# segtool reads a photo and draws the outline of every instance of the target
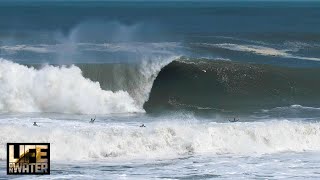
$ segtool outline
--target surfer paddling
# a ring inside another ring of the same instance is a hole
[[[40,126],[35,122],[34,121],[33,126]]]
[[[233,118],[233,120],[229,120],[229,122],[238,122],[239,120],[240,119]]]
[[[95,119],[96,121],[96,115],[94,119],[92,117],[89,123],[94,123]]]
[[[138,127],[147,127],[143,124]]]

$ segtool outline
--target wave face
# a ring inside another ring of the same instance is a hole
[[[176,56],[154,56],[152,57],[142,57],[141,62],[137,64],[138,63],[128,64],[80,64],[76,65],[82,70],[84,76],[94,81],[99,82],[102,88],[106,90],[117,91],[122,90],[127,91],[134,100],[137,105],[142,108],[143,104],[148,100],[149,96],[153,83],[159,72],[162,68],[171,62],[180,57]]]
[[[312,69],[276,67],[264,65],[237,63],[218,60],[180,58],[176,56],[146,56],[138,63],[104,64],[78,64],[70,66],[50,66],[30,65],[26,66],[4,60],[0,60],[0,112],[47,112],[93,114],[127,113],[142,112],[152,112],[164,109],[171,110],[183,109],[201,111],[211,110],[222,112],[245,111],[268,109],[279,107],[287,107],[296,104],[306,107],[319,107],[320,97],[319,93],[320,89],[318,76],[320,69]]]
[[[143,112],[143,109],[138,106],[130,95],[125,91],[118,91],[114,92],[101,89],[99,82],[94,82],[82,76],[81,70],[77,66],[65,67],[61,67],[45,66],[38,70],[1,59],[0,60],[0,112],[53,112],[66,113],[99,114],[137,112]]]
[[[104,159],[125,158],[123,159],[140,158],[146,159],[153,158],[167,158],[193,154],[198,154],[205,153],[210,155],[225,154],[254,154],[277,153],[287,151],[299,152],[306,151],[315,151],[320,150],[320,127],[319,123],[308,123],[284,121],[255,122],[251,123],[211,123],[207,124],[195,123],[183,123],[178,121],[162,122],[147,125],[148,129],[140,128],[136,126],[124,125],[114,125],[110,124],[105,126],[97,125],[88,126],[87,123],[62,122],[62,120],[56,121],[48,119],[42,121],[48,121],[56,124],[47,124],[41,128],[33,127],[28,127],[31,123],[25,120],[13,119],[9,122],[14,122],[21,121],[21,124],[13,125],[1,124],[0,131],[2,138],[0,144],[4,145],[7,142],[51,142],[52,152],[51,154],[52,160],[75,160]],[[0,159],[5,159],[6,155],[5,148],[0,148]],[[12,133],[12,137],[7,135]],[[73,150],[77,147],[77,151]]]
[[[299,104],[305,106],[311,106],[315,107],[319,106],[320,95],[319,94],[320,88],[319,83],[320,79],[319,75],[320,69],[312,69],[276,67],[266,65],[244,64],[222,61],[211,61],[203,59],[196,59],[190,60],[182,57],[181,59],[173,62],[162,69],[155,81],[151,91],[149,101],[145,103],[144,108],[150,112],[159,109],[207,109],[223,111],[234,111],[256,109],[270,108],[282,106],[289,106],[293,104]]]
[[[175,59],[179,58],[179,56],[169,55],[152,55],[146,54],[145,56],[141,56],[138,63],[106,64],[80,64],[69,66],[46,66],[34,64],[26,66],[2,59],[0,59],[0,80],[1,84],[0,91],[0,112],[48,112],[69,113],[92,114],[126,113],[143,112],[143,104],[148,100],[150,91],[154,80],[161,69]]]

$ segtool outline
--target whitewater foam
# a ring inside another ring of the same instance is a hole
[[[238,51],[242,51],[251,52],[262,55],[273,56],[288,56],[288,52],[287,54],[286,50],[278,50],[273,48],[265,47],[254,45],[242,45],[236,44],[224,43],[222,44],[215,44],[215,46],[232,50]]]
[[[0,49],[10,52],[24,51],[28,51],[38,53],[46,53],[50,52],[46,47],[45,45],[32,46],[28,45],[18,45],[10,46],[6,45],[8,46],[0,46]]]
[[[293,109],[300,110],[312,110],[317,111],[315,110],[320,110],[320,108],[316,107],[303,106],[298,104],[294,104],[294,105],[282,107],[277,107],[270,110],[272,111],[273,110],[291,110],[289,109],[295,110]],[[271,111],[269,110],[265,110],[266,112]]]
[[[5,146],[5,142],[50,142],[52,149],[52,160],[66,160],[111,159],[118,158],[144,158],[142,159],[176,157],[193,154],[206,154],[210,155],[229,154],[245,155],[246,154],[263,154],[276,153],[288,151],[298,152],[309,151],[320,151],[320,123],[310,123],[283,121],[255,122],[249,123],[194,123],[190,122],[166,121],[151,123],[147,123],[147,128],[140,128],[136,126],[121,124],[106,124],[105,126],[94,124],[90,126],[86,123],[75,122],[67,123],[61,121],[50,120],[50,124],[42,123],[40,127],[33,127],[31,122],[24,120],[14,119],[22,124],[15,125],[2,123],[0,129],[1,134],[0,145]],[[4,146],[0,151],[0,159],[4,159],[6,154]]]
[[[94,114],[117,113],[139,112],[143,112],[143,109],[136,105],[132,97],[126,91],[119,91],[115,92],[102,90],[100,86],[99,82],[94,82],[83,77],[80,69],[76,66],[64,67],[55,67],[47,65],[38,70],[2,59],[0,59],[0,112],[50,112],[71,113]]]
[[[119,88],[112,89],[119,92],[104,91],[100,89],[100,85],[95,82],[91,82],[88,86],[83,84],[86,80],[82,77],[80,69],[75,66],[68,68],[56,68],[49,66],[39,70],[28,68],[23,68],[17,64],[7,62],[1,58],[1,75],[9,80],[1,79],[7,83],[1,89],[4,94],[0,98],[0,111],[5,112],[52,112],[75,113],[101,113],[138,112],[143,111],[142,105],[147,101],[154,81],[157,75],[162,68],[174,60],[180,57],[177,53],[181,52],[181,47],[179,43],[172,42],[152,43],[133,42],[131,43],[105,43],[101,44],[89,43],[72,43],[72,51],[65,52],[66,44],[55,44],[23,45],[1,46],[0,48],[10,52],[27,51],[38,53],[61,53],[63,61],[72,64],[72,52],[77,51],[101,51],[113,54],[116,52],[127,53],[129,57],[128,62],[137,65],[136,69],[130,68],[110,72],[111,77],[115,78],[113,81]],[[89,95],[85,94],[85,90],[78,90],[83,86],[90,87],[93,94]],[[53,84],[48,87],[48,79],[57,78],[55,82],[49,82]],[[73,87],[72,93],[68,90],[64,90],[62,86]],[[72,95],[66,93],[72,94],[81,91],[81,96],[77,99],[76,94]],[[88,102],[96,104],[90,108],[86,108]],[[44,93],[46,88],[53,94],[48,94]],[[69,74],[78,77],[67,77]],[[103,86],[104,89],[110,90],[110,88]],[[8,71],[10,65],[12,71]],[[106,105],[106,103],[111,103],[111,105]],[[23,70],[14,70],[19,68]],[[110,87],[115,84],[109,84]],[[11,91],[12,88],[17,91]],[[120,101],[116,103],[111,101]],[[88,97],[86,101],[84,97]]]
[[[305,60],[316,61],[320,61],[320,58],[314,57],[308,57],[293,55],[288,52],[297,51],[296,49],[277,49],[269,47],[263,46],[254,45],[244,44],[220,43],[222,44],[201,43],[199,45],[206,46],[221,48],[226,49],[234,51],[248,52],[253,53],[258,55],[269,56],[276,56],[285,58],[289,58]]]

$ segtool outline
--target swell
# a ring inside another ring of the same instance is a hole
[[[283,106],[289,106],[295,104],[299,104],[305,106],[319,106],[320,94],[319,76],[320,68],[296,68],[276,67],[267,65],[247,64],[223,61],[214,61],[203,59],[190,59],[182,58],[172,62],[161,70],[154,82],[150,95],[149,101],[144,104],[144,109],[148,112],[157,111],[161,109],[176,109],[203,110],[233,111],[250,110]]]

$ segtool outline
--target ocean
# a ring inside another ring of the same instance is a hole
[[[150,2],[130,1],[13,1],[5,0],[0,2],[0,179],[219,179],[320,179],[320,1],[260,1],[256,2],[232,1],[187,1],[154,1]],[[40,176],[7,176],[6,171],[6,142],[51,143],[51,174]],[[94,123],[88,123],[92,117],[96,119]],[[33,126],[33,122],[37,122],[38,126]]]

